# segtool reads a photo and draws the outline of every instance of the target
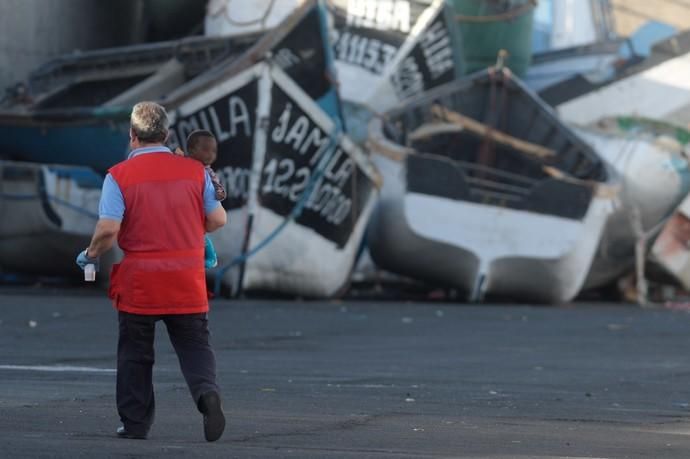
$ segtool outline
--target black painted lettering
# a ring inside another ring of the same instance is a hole
[[[297,151],[299,150],[305,139],[309,131],[309,119],[305,116],[300,116],[295,122],[290,129],[288,133],[285,137],[284,142],[289,145],[292,144],[292,148]]]
[[[407,33],[411,30],[411,10],[409,1],[405,0],[380,0],[376,1],[366,0],[349,0],[347,6],[347,25],[362,28],[368,28],[380,30],[396,30]]]
[[[200,121],[200,125],[201,129],[206,129],[204,130],[212,131],[211,125],[210,125],[207,114],[204,110],[203,110],[198,113],[198,114]],[[214,110],[213,107],[209,107],[210,110]]]
[[[453,58],[450,38],[443,22],[436,22],[425,32],[421,40],[422,49],[432,78],[436,79],[449,70],[453,69]]]
[[[290,190],[285,184],[293,175],[295,170],[294,162],[290,159],[286,158],[280,161],[279,165],[279,169],[282,169],[282,173],[278,174],[275,181],[274,192],[278,194],[283,196],[287,196]]]
[[[300,58],[296,55],[291,50],[287,48],[283,48],[275,54],[275,59],[279,66],[284,70],[286,70],[301,62]]]
[[[361,64],[362,67],[373,70],[378,73],[382,72],[381,71],[380,59],[381,57],[381,47],[382,43],[378,40],[371,39],[373,40],[369,40],[369,45],[366,50],[365,56]]]
[[[219,177],[223,183],[229,198],[247,198],[249,193],[249,178],[251,173],[250,169],[226,167],[217,172]]]
[[[338,170],[331,175],[330,179],[337,184],[338,187],[342,188],[355,170],[355,164],[352,158],[348,157],[341,164]]]
[[[245,136],[250,136],[252,131],[250,114],[246,104],[242,99],[236,96],[232,96],[229,100],[230,137],[236,136],[239,128],[243,127]]]
[[[227,140],[231,137],[230,133],[223,130],[221,125],[217,114],[215,109],[212,105],[209,109],[212,121],[213,127],[212,131],[217,139],[218,143],[221,143]]]
[[[289,195],[289,199],[293,202],[297,202],[301,197],[302,192],[305,190],[311,174],[309,169],[305,167],[298,169],[295,175],[300,180],[292,185]]]
[[[339,203],[339,198],[341,198],[341,190],[335,187],[330,187],[330,194],[326,203],[320,213],[324,217],[328,220],[330,220],[328,217],[332,212],[336,210]]]
[[[270,160],[268,164],[264,168],[263,173],[268,177],[264,180],[264,184],[262,188],[262,193],[267,194],[273,192],[273,185],[275,176],[277,169],[277,161],[275,158]]]
[[[323,136],[321,130],[317,127],[312,129],[309,135],[303,143],[299,151],[303,155],[313,146],[319,148],[327,141],[327,137]]]
[[[393,46],[388,44],[384,44],[381,49],[382,58],[381,59],[382,67],[388,66],[388,65],[394,57],[396,52],[397,52],[397,48]]]
[[[292,105],[289,103],[287,103],[283,111],[278,119],[278,124],[272,133],[272,140],[277,143],[281,143],[285,137],[288,131],[288,128],[291,115]]]
[[[363,66],[364,57],[366,50],[368,39],[364,37],[357,35],[353,35],[350,40],[349,45],[349,50],[348,54],[347,61],[356,65]]]
[[[186,147],[186,139],[190,133],[196,130],[200,129],[198,122],[194,116],[190,118],[185,120],[181,120],[178,124],[177,128],[179,137],[180,139],[184,139],[185,145]]]
[[[321,182],[321,186],[317,187],[315,191],[316,198],[314,200],[311,209],[318,213],[326,204],[331,197],[333,188],[330,184]]]
[[[350,211],[352,206],[352,201],[349,199],[344,199],[340,204],[338,208],[334,214],[332,224],[339,225],[350,215]]]
[[[392,77],[392,82],[399,97],[404,98],[410,97],[423,91],[424,89],[424,83],[423,76],[415,60],[412,56],[408,56],[403,61],[396,72]]]

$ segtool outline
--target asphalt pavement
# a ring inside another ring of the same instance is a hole
[[[577,304],[566,307],[533,307],[522,305],[469,305],[446,303],[233,300],[214,300],[210,320],[228,424],[225,435],[217,443],[204,442],[201,417],[192,403],[162,323],[157,330],[155,381],[157,415],[148,440],[125,440],[114,437],[119,423],[114,403],[115,382],[116,314],[103,294],[92,290],[0,289],[0,457],[15,458],[159,457],[238,458],[429,458],[454,457],[491,458],[690,458],[690,315],[686,312],[621,305]]]

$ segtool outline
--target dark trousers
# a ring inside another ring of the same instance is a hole
[[[182,372],[191,392],[194,402],[198,404],[201,395],[212,390],[219,391],[216,381],[216,365],[215,356],[209,342],[207,313],[157,316],[141,315],[119,312],[119,332],[116,393],[118,413],[123,424],[128,431],[138,434],[147,434],[154,420],[155,401],[152,378],[152,372],[154,361],[154,339],[156,322],[162,320],[166,325],[169,337],[178,357]]]

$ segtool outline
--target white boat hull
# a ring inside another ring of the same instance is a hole
[[[268,291],[300,296],[324,298],[336,295],[347,286],[357,253],[361,243],[369,216],[373,207],[374,199],[370,199],[346,244],[342,248],[313,231],[291,221],[265,250],[259,251],[246,262],[243,283],[244,290],[255,291]],[[219,251],[220,260],[227,260],[242,255],[241,244],[231,241],[244,232],[243,224],[247,221],[239,210],[229,213],[229,220],[235,222],[226,229],[211,236]],[[252,232],[253,249],[284,221],[284,217],[276,214],[268,209],[260,209],[255,217]],[[238,269],[234,269],[226,276],[228,285],[236,284]]]
[[[687,162],[681,153],[680,148],[676,151],[652,140],[633,135],[626,136],[600,133],[592,130],[578,129],[577,131],[621,177],[621,188],[614,211],[609,217],[590,272],[584,288],[594,288],[608,284],[627,271],[633,268],[635,259],[635,246],[640,230],[649,237],[654,235],[649,232],[658,232],[661,228],[655,229],[680,203],[690,190],[690,172]],[[635,224],[639,226],[636,232]]]
[[[223,83],[200,93],[180,106],[175,113],[172,129],[180,129],[213,107],[221,107],[234,104],[239,115],[228,118],[236,127],[224,131],[228,154],[219,155],[217,174],[225,183],[229,198],[225,203],[230,223],[211,236],[218,252],[220,268],[213,274],[222,277],[222,282],[235,291],[268,291],[308,297],[329,297],[337,294],[348,282],[369,215],[377,198],[376,184],[380,181],[375,167],[356,145],[340,132],[335,123],[291,78],[274,63],[264,62],[250,68]],[[243,150],[252,153],[233,156],[233,146],[247,145]],[[255,114],[248,109],[253,98],[257,98]],[[302,213],[292,214],[301,205]],[[254,116],[267,122],[256,122]]]
[[[443,284],[464,291],[470,300],[479,301],[485,296],[517,299],[550,303],[568,302],[580,291],[594,256],[598,242],[611,207],[611,198],[594,196],[587,212],[582,221],[414,193],[404,193],[401,175],[403,166],[395,161],[378,157],[377,164],[383,173],[386,184],[379,204],[371,219],[368,240],[374,260],[382,266],[408,276]]]

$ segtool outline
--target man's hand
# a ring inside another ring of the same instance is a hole
[[[99,270],[99,258],[95,257],[93,258],[89,257],[87,253],[88,249],[86,249],[79,253],[76,259],[76,263],[83,271],[87,264],[93,264],[97,273]]]

